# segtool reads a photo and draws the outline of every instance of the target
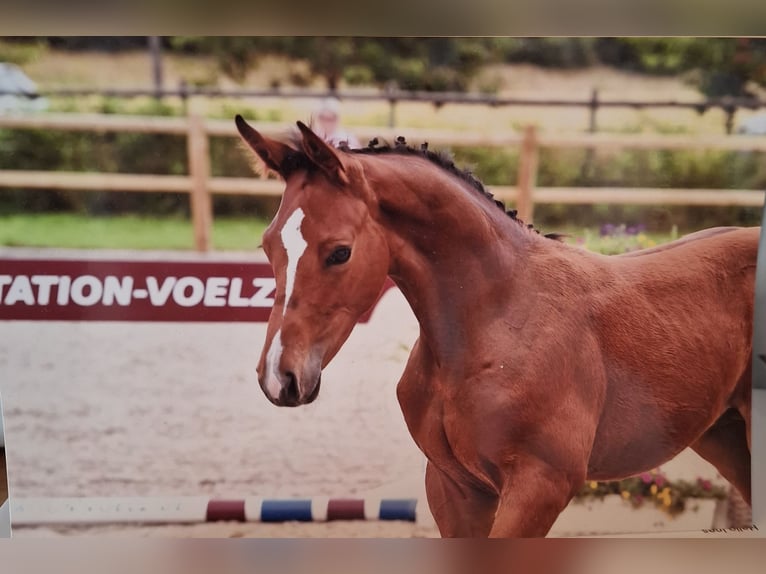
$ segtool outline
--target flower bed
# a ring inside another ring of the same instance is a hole
[[[712,528],[718,504],[727,497],[726,489],[700,478],[693,482],[681,480],[671,481],[658,471],[653,471],[619,481],[587,483],[560,516],[551,531],[551,536],[575,536],[668,531],[686,531]]]
[[[710,480],[699,478],[694,482],[682,480],[670,481],[660,472],[656,470],[619,481],[603,482],[592,481],[586,484],[575,497],[574,501],[587,501],[595,499],[603,499],[609,495],[618,495],[636,509],[646,504],[652,504],[672,516],[677,515],[687,509],[687,503],[706,499],[719,500],[724,500],[727,495],[726,489],[720,486],[713,485]]]

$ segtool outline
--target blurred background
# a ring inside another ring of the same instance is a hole
[[[273,131],[316,116],[331,96],[344,131],[364,144],[375,135],[406,134],[411,144],[428,139],[432,147],[451,150],[460,166],[470,168],[508,204],[518,203],[520,192],[531,203],[520,210],[540,228],[570,233],[570,241],[609,253],[649,246],[704,227],[719,225],[758,225],[766,176],[766,40],[738,38],[556,38],[150,37],[7,37],[0,39],[0,245],[103,248],[252,250],[260,244],[260,234],[278,206],[279,185],[239,180],[253,175],[250,157],[240,149],[231,120],[237,112]],[[531,180],[521,181],[523,134],[531,126],[537,145],[528,161],[533,167]],[[202,117],[201,145],[193,144],[187,123],[168,123],[168,119]],[[201,187],[202,200],[194,201],[194,187]],[[195,161],[192,147],[205,156]]]

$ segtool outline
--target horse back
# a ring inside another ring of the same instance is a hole
[[[620,254],[617,256],[626,258],[646,255],[668,250],[684,245],[690,242],[708,238],[730,232],[740,230],[746,228],[731,226],[719,227],[704,229],[684,236],[676,240],[662,244],[657,246],[630,252]]]
[[[760,227],[745,228],[723,227],[704,230],[657,247],[610,258],[617,268],[623,267],[625,271],[650,283],[658,281],[662,282],[664,277],[679,279],[690,275],[704,284],[708,280],[722,280],[727,283],[741,279],[745,284],[754,279],[754,272],[757,261],[760,233]]]

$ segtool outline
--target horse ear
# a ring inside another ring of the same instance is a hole
[[[235,123],[240,134],[243,139],[263,161],[268,167],[284,177],[282,168],[283,160],[291,153],[295,151],[287,145],[275,140],[270,139],[263,136],[246,122],[242,116],[238,114],[235,118]]]
[[[348,182],[343,165],[334,148],[325,142],[308,127],[302,122],[298,120],[297,125],[302,135],[302,143],[303,149],[309,159],[321,169],[329,176],[345,183]]]

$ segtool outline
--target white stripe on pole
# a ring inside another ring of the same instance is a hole
[[[311,513],[313,521],[320,521],[322,522],[327,521],[329,497],[316,497],[311,500]]]
[[[248,522],[260,522],[263,499],[262,497],[246,497],[244,507],[245,520]]]
[[[364,512],[365,520],[378,520],[380,513],[381,499],[376,497],[364,498]]]
[[[88,497],[86,498],[30,498],[11,500],[11,524],[17,526],[47,524],[84,524],[131,523],[194,523],[205,522],[209,497]]]

